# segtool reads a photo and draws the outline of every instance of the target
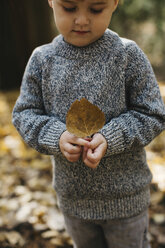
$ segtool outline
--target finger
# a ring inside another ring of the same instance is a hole
[[[83,162],[87,156],[87,150],[89,150],[85,148],[87,147],[83,147],[82,158]]]
[[[84,152],[87,152],[88,148],[89,147],[84,146],[83,149]]]
[[[73,135],[71,135],[69,141],[69,143],[74,144],[81,146],[85,146],[89,147],[89,143],[91,143],[89,141],[82,138],[77,137]]]
[[[94,150],[90,149],[88,149],[87,154],[88,155],[86,155],[88,160],[92,163],[98,163],[98,161],[100,161],[102,157],[102,153],[100,148],[99,150],[100,147],[98,147]]]
[[[96,162],[98,163],[92,163],[86,156],[85,159],[83,161],[87,166],[93,169],[95,169],[98,165],[100,161]]]
[[[98,134],[97,134],[93,136],[93,138],[89,143],[89,147],[93,150],[97,147],[102,143],[102,139],[101,141],[100,136],[98,139]]]
[[[78,154],[72,154],[68,153],[65,151],[64,150],[64,155],[68,161],[73,162],[79,161],[78,160],[81,154],[80,153]]]
[[[97,155],[95,151],[94,153],[91,149],[88,149],[86,153],[86,158],[85,158],[87,162],[87,159],[89,163],[94,164],[98,164],[99,160],[100,162],[101,157],[100,155],[100,159]]]
[[[71,143],[66,143],[64,147],[64,150],[69,153],[72,154],[82,153],[81,152],[82,149],[81,146],[77,145],[69,144]]]

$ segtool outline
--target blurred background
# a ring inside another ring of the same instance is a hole
[[[0,248],[30,248],[39,248],[72,247],[72,241],[65,230],[63,218],[57,204],[56,194],[52,188],[51,182],[52,176],[52,169],[49,157],[40,154],[27,146],[22,140],[11,123],[11,113],[15,102],[18,95],[24,70],[27,62],[34,48],[40,45],[51,42],[58,33],[54,24],[52,12],[48,5],[47,0],[0,0],[0,112]],[[121,36],[135,40],[147,55],[152,65],[158,81],[163,99],[165,102],[165,0],[120,0],[119,6],[112,19],[110,28],[115,31]],[[151,186],[151,204],[149,210],[150,227],[148,236],[153,248],[165,248],[165,131],[146,147],[148,164],[153,174],[153,180]]]

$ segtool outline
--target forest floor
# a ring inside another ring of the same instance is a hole
[[[17,91],[0,92],[0,180],[0,248],[55,248],[59,247],[66,248],[72,247],[72,241],[65,229],[64,224],[63,217],[57,205],[56,194],[52,187],[52,167],[49,157],[40,154],[30,148],[24,143],[11,123],[11,112],[16,99],[18,95]],[[149,217],[150,225],[148,237],[152,245],[152,248],[165,248],[165,131],[146,147],[148,164],[153,174],[153,180],[151,186],[151,204],[149,210]],[[165,97],[165,88],[162,83],[161,91]]]

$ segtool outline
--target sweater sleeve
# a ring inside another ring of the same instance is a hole
[[[27,144],[35,149],[40,152],[49,155],[58,154],[60,151],[59,144],[59,140],[61,135],[66,129],[66,125],[60,121],[57,116],[50,116],[45,113],[44,104],[42,98],[42,85],[41,87],[42,79],[42,54],[38,48],[34,50],[25,70],[21,87],[20,95],[17,100],[13,110],[12,117],[13,123],[16,128],[24,140]]]
[[[127,111],[114,118],[102,128],[100,132],[103,134],[107,141],[108,145],[107,151],[105,156],[121,153],[125,151],[129,151],[135,147],[144,147],[149,143],[158,135],[165,129],[165,108],[156,79],[149,61],[145,55],[139,47],[134,42],[130,42],[126,47],[127,57],[127,64],[125,78],[126,99],[127,103]]]

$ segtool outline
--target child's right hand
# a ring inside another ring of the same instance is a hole
[[[89,142],[87,140],[80,138],[79,138],[72,134],[67,131],[66,131],[61,135],[60,139],[59,144],[62,154],[66,157],[66,159],[71,162],[76,162],[80,158],[82,151],[82,146],[90,147],[89,146]]]

